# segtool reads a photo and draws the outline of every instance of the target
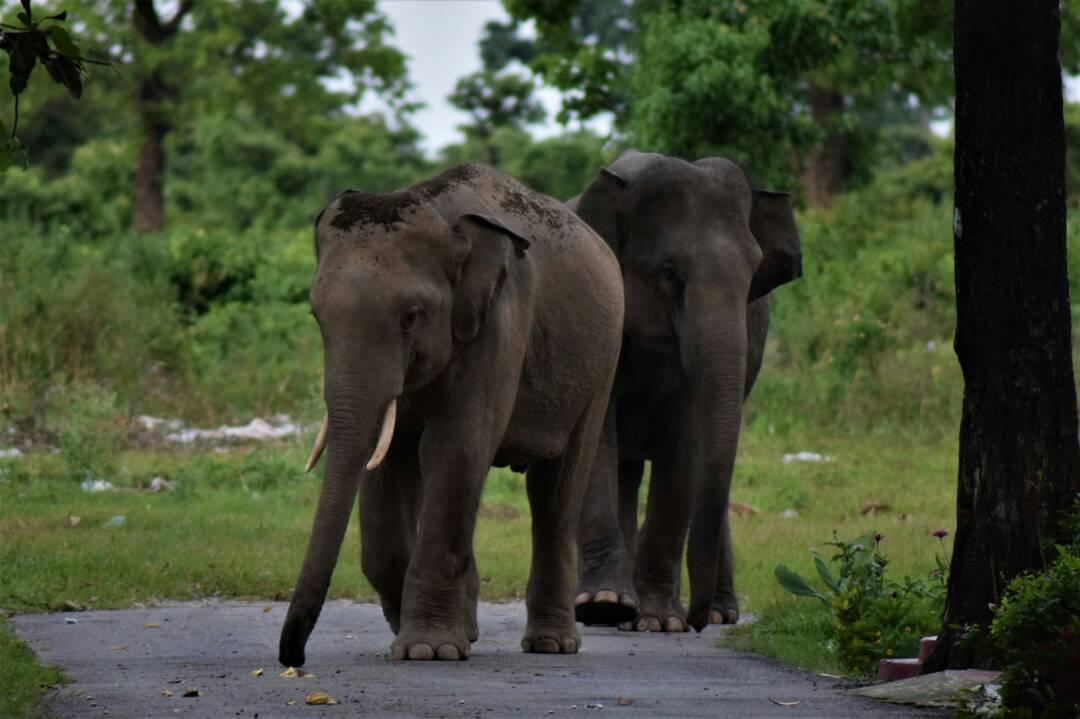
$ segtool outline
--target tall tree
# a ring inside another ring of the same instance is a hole
[[[1059,50],[1059,0],[956,0],[954,35],[956,114],[954,239],[957,310],[955,349],[965,379],[960,441],[956,534],[942,635],[924,670],[986,665],[989,660],[978,642],[959,642],[962,633],[972,628],[985,634],[1005,583],[1018,574],[1044,567],[1063,518],[1080,489],[1080,450],[1073,366],[1069,290],[1066,269],[1065,146]]]
[[[139,230],[152,232],[163,228],[164,218],[165,137],[209,114],[244,107],[314,152],[323,134],[321,118],[339,116],[372,91],[398,112],[410,109],[402,98],[407,85],[404,56],[386,42],[393,29],[371,0],[309,0],[303,4],[276,0],[234,0],[230,2],[200,2],[188,0],[168,4],[147,0],[84,0],[75,18],[85,25],[91,47],[107,48],[122,77],[134,78],[141,147],[136,185],[133,225]],[[162,17],[161,9],[171,7],[169,17]]]
[[[494,141],[495,132],[503,128],[522,129],[524,125],[539,122],[544,119],[545,113],[543,107],[533,96],[534,83],[532,79],[515,72],[496,73],[489,70],[482,70],[459,79],[449,99],[452,105],[469,114],[472,122],[458,127],[466,134],[466,140],[475,142],[485,149],[485,162],[494,167],[501,167],[501,160],[498,146]]]
[[[134,229],[141,232],[158,232],[164,228],[164,203],[165,137],[172,127],[169,103],[179,100],[179,90],[176,84],[166,81],[164,67],[152,65],[144,68],[138,80],[136,103],[142,135],[135,181],[133,218]],[[149,46],[160,46],[170,41],[177,33],[184,18],[194,6],[194,0],[182,0],[170,19],[164,23],[159,16],[153,0],[134,0],[133,22],[138,38]]]

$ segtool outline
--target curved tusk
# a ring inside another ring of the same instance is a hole
[[[396,419],[396,397],[388,406],[385,413],[382,426],[376,447],[366,467],[368,471],[375,469],[384,459],[389,449],[394,431]]]
[[[314,468],[326,446],[328,434],[328,414],[324,414],[320,430],[304,470],[307,474]]]

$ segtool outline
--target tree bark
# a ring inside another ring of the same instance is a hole
[[[143,136],[136,174],[133,226],[136,231],[148,233],[160,232],[164,227],[165,211],[164,200],[165,154],[164,141],[172,126],[168,118],[170,111],[168,103],[178,100],[179,92],[164,80],[159,70],[150,71],[140,79],[137,101]],[[134,0],[133,22],[138,35],[150,45],[160,45],[176,34],[184,17],[193,8],[194,0],[182,0],[171,20],[162,24],[152,0]]]
[[[957,319],[955,350],[965,378],[960,438],[956,536],[951,564],[943,630],[923,672],[993,664],[980,642],[958,644],[963,627],[977,626],[984,635],[1007,582],[1020,573],[1043,568],[1062,519],[1080,488],[1080,446],[1077,439],[1077,408],[1071,353],[1071,317],[1066,262],[1065,151],[1061,71],[1058,59],[1060,20],[1058,0],[956,0],[955,26],[956,125],[954,234]]]
[[[810,207],[828,208],[832,198],[840,189],[847,170],[850,140],[845,133],[830,131],[823,144],[812,153],[809,164],[802,177],[802,182]],[[811,115],[816,123],[829,125],[833,114],[843,109],[844,97],[839,93],[812,83],[810,87],[809,100]]]

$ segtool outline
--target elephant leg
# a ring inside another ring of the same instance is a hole
[[[734,560],[730,526],[730,511],[722,520],[721,533],[721,551],[718,558],[717,571],[717,585],[712,601],[709,620],[711,624],[736,624],[739,616],[739,608],[734,589]]]
[[[690,519],[691,491],[690,453],[687,448],[677,446],[661,452],[653,461],[645,520],[640,531],[635,559],[635,584],[639,597],[639,614],[636,620],[619,628],[641,631],[687,632],[686,612],[678,595],[681,564]]]
[[[616,514],[618,455],[613,406],[608,411],[592,468],[578,526],[577,537],[580,550],[580,578],[574,603],[576,619],[588,625],[613,625],[633,619],[637,613],[637,596],[633,586],[631,563]]]
[[[608,385],[594,397],[571,434],[561,458],[536,462],[530,466],[526,482],[532,517],[532,561],[526,596],[528,619],[522,645],[523,651],[535,653],[577,653],[581,643],[575,620],[574,593],[576,581],[576,535],[582,507],[607,410]]]
[[[466,629],[466,635],[470,643],[477,641],[479,635],[478,618],[478,601],[480,585],[480,580],[475,558],[475,554],[471,554],[469,567],[466,582],[466,597],[464,618]]]
[[[423,474],[423,492],[416,540],[405,576],[401,615],[401,627],[391,647],[393,659],[432,660],[455,660],[468,658],[471,638],[476,634],[475,605],[469,598],[471,579],[475,572],[472,541],[483,482],[492,454],[477,448],[475,438],[456,436],[430,437],[426,431],[421,443],[420,461]],[[462,421],[461,428],[467,428],[469,424]]]
[[[420,496],[420,473],[417,459],[413,451],[389,456],[379,468],[367,474],[362,481],[359,499],[359,514],[361,545],[361,566],[365,575],[379,595],[384,615],[395,635],[399,632],[402,597],[406,573],[415,539]]]
[[[619,463],[619,493],[618,502],[619,522],[627,552],[630,558],[635,557],[638,531],[638,504],[640,488],[644,471],[644,460],[627,460]]]

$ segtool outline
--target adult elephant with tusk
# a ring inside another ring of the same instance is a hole
[[[769,317],[768,293],[801,275],[801,246],[788,194],[751,189],[742,169],[725,158],[706,158],[695,162],[628,150],[596,177],[583,194],[567,203],[610,244],[619,258],[625,286],[626,308],[622,356],[579,530],[582,555],[581,582],[575,604],[579,620],[647,631],[676,631],[738,621],[728,503],[743,406],[761,366]],[[645,460],[653,462],[646,517],[638,532],[638,496]],[[679,599],[679,579],[684,546],[690,576],[691,604],[688,612]],[[626,616],[637,605],[637,616]]]
[[[305,645],[320,612],[359,487],[362,569],[378,593],[392,632],[394,659],[465,659],[477,634],[478,576],[471,543],[484,479],[490,465],[528,465],[526,486],[532,514],[532,562],[526,597],[528,620],[522,647],[529,652],[574,653],[580,645],[573,610],[576,558],[575,531],[618,357],[624,303],[617,261],[605,243],[566,207],[483,165],[461,165],[413,187],[383,195],[345,191],[316,220],[317,269],[309,298],[324,341],[326,418],[307,466],[309,470],[327,447],[326,471],[310,540],[280,639],[279,660],[287,666],[303,665]]]

